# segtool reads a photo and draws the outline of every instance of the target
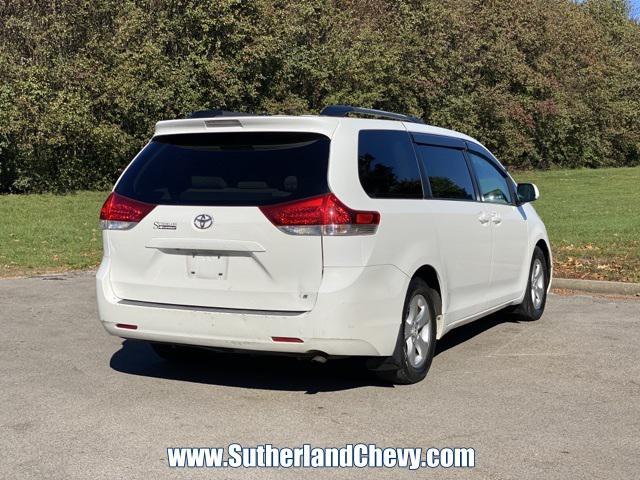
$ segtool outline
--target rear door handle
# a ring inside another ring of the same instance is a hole
[[[152,238],[144,245],[147,248],[174,250],[201,251],[219,251],[242,252],[263,252],[267,250],[261,244],[251,241],[212,239],[184,238]]]
[[[496,212],[492,212],[491,215],[491,221],[495,224],[500,224],[502,221],[502,219],[500,215]]]

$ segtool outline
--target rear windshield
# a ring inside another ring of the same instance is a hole
[[[175,205],[214,205],[251,206],[273,204],[328,193],[327,172],[330,140],[321,134],[277,132],[239,133],[188,134],[157,136],[143,149],[118,183],[115,190],[119,194],[147,203]]]

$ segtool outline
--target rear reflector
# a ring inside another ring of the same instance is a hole
[[[304,343],[302,339],[294,337],[271,337],[272,341],[276,342],[295,343]]]
[[[297,235],[363,235],[375,233],[380,220],[380,213],[373,211],[360,211],[352,210],[341,202],[333,193],[296,201],[260,207],[264,215],[276,226],[285,233]]]
[[[102,229],[113,230],[127,230],[133,227],[155,208],[155,205],[142,202],[125,197],[114,192],[112,192],[105,201],[100,213],[100,224]]]
[[[124,329],[137,330],[137,325],[129,324],[117,323],[116,326],[118,328]]]

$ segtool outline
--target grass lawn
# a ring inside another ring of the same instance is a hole
[[[0,276],[9,276],[83,269],[96,266],[100,262],[102,247],[101,233],[98,226],[99,211],[107,195],[107,192],[79,192],[75,194],[61,195],[0,195]]]
[[[514,172],[517,181],[532,181],[540,187],[541,197],[534,205],[545,221],[552,243],[556,273],[560,277],[586,278],[640,282],[640,167],[631,168],[588,170],[566,170],[539,172]],[[6,276],[53,272],[94,267],[99,264],[101,253],[101,238],[98,226],[98,213],[107,192],[81,192],[68,195],[0,195],[0,276]]]
[[[534,182],[540,188],[541,196],[534,206],[545,222],[552,244],[556,276],[562,277],[611,280],[631,282],[640,282],[640,167],[590,170],[569,170],[518,172],[511,173],[516,180]]]

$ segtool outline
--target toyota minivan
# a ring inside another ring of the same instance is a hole
[[[105,254],[96,276],[99,317],[109,334],[148,341],[161,357],[176,360],[193,346],[235,351],[291,354],[323,361],[332,357],[365,356],[383,377],[397,383],[414,383],[425,377],[433,358],[436,341],[454,328],[508,307],[524,319],[537,320],[544,311],[552,270],[550,247],[545,226],[530,203],[539,197],[535,184],[517,184],[493,155],[476,140],[461,133],[424,124],[420,119],[390,112],[338,105],[325,108],[319,116],[255,116],[217,110],[193,113],[190,118],[157,122],[153,137],[125,170],[99,213]]]

